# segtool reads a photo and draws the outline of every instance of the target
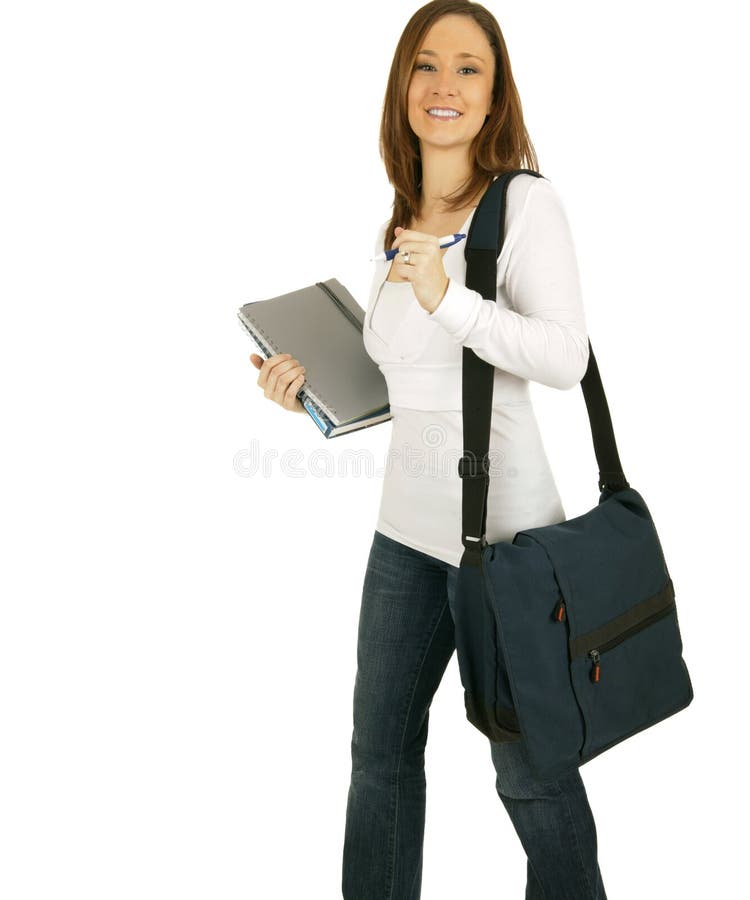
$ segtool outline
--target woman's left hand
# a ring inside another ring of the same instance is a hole
[[[449,281],[444,269],[438,238],[433,235],[396,227],[395,231],[396,237],[390,249],[399,249],[399,253],[392,259],[392,265],[399,276],[411,282],[415,296],[422,307],[430,314],[438,307],[444,296],[448,287]],[[410,254],[409,263],[404,263],[402,254],[408,250]]]

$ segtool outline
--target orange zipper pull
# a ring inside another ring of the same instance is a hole
[[[559,601],[554,611],[554,617],[556,621],[563,621],[566,615],[564,599],[561,596]]]
[[[600,655],[598,650],[591,650],[588,655],[592,658],[593,664],[590,674],[591,681],[595,683],[599,682],[600,678]]]

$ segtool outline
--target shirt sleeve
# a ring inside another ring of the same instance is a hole
[[[589,351],[577,258],[567,216],[556,190],[546,178],[535,178],[528,190],[517,224],[515,239],[509,250],[508,263],[504,277],[506,293],[512,305],[512,309],[501,307],[452,278],[441,302],[429,317],[437,322],[459,343],[472,349],[483,360],[514,375],[560,389],[570,389],[580,382],[587,370]]]

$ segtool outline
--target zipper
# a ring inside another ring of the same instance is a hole
[[[589,655],[593,662],[592,668],[590,672],[590,679],[595,683],[599,681],[600,675],[600,651],[595,649],[590,651],[588,655]]]
[[[592,661],[592,667],[590,671],[590,680],[594,683],[598,683],[600,679],[600,654],[609,650],[618,645],[624,640],[628,638],[673,612],[676,606],[673,600],[669,605],[647,617],[598,647],[588,651],[587,655]]]
[[[601,663],[600,654],[611,649],[630,637],[664,617],[675,611],[676,603],[674,598],[669,604],[626,629],[606,642],[575,655],[585,655],[591,659],[590,680],[594,683],[598,683],[600,679]],[[562,622],[567,618],[564,597],[560,594],[558,601],[553,611],[552,616],[553,621]]]

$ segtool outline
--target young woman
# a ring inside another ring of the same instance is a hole
[[[377,525],[364,580],[359,627],[352,756],[343,857],[343,894],[346,900],[416,900],[420,894],[425,804],[424,758],[430,703],[455,648],[450,604],[461,554],[461,482],[456,469],[462,450],[462,355],[464,345],[495,366],[491,446],[502,465],[493,465],[487,504],[487,540],[511,540],[517,531],[566,519],[543,449],[528,392],[529,379],[563,389],[579,384],[588,364],[588,345],[574,248],[564,212],[550,181],[521,173],[508,186],[505,242],[499,261],[496,302],[466,288],[464,242],[441,251],[437,237],[468,230],[474,209],[493,177],[510,169],[538,167],[526,131],[503,37],[495,18],[481,5],[460,0],[435,0],[414,13],[398,42],[387,87],[381,127],[381,152],[395,193],[392,218],[379,229],[376,251],[399,248],[394,261],[377,264],[365,320],[364,345],[386,378],[393,418],[391,446]],[[606,900],[597,858],[596,828],[579,772],[541,783],[530,771],[522,743],[491,743],[497,790],[527,854],[527,900]]]
[[[529,395],[529,380],[566,390],[580,383],[588,364],[588,345],[575,252],[565,212],[549,180],[518,174],[508,186],[505,239],[498,261],[496,302],[465,287],[464,242],[440,250],[438,236],[468,231],[476,205],[494,177],[518,167],[537,170],[536,157],[527,134],[503,36],[495,18],[482,5],[461,0],[433,0],[413,14],[397,45],[388,81],[381,125],[381,153],[394,194],[393,215],[379,228],[375,252],[398,247],[394,261],[377,263],[364,324],[363,343],[387,380],[392,417],[392,437],[378,518],[363,583],[353,704],[352,762],[343,849],[342,889],[345,900],[419,900],[421,887],[426,790],[424,758],[431,701],[455,649],[452,605],[461,555],[462,490],[456,467],[462,452],[462,353],[466,346],[495,367],[490,447],[492,464],[486,515],[487,541],[512,540],[518,530],[566,520],[545,453]],[[579,770],[554,780],[539,781],[530,769],[523,741],[490,744],[498,794],[528,855],[526,900],[607,900],[597,860],[597,833]],[[287,353],[255,362],[264,394],[289,409],[302,409],[296,395],[304,380],[303,368]]]

